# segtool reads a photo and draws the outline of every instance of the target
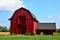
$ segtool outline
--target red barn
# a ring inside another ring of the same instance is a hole
[[[31,34],[36,32],[36,29],[38,22],[33,14],[28,10],[22,7],[20,9],[16,10],[12,16],[9,20],[10,20],[10,34],[21,34],[30,33]]]

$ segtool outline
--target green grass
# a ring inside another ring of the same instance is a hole
[[[29,35],[0,35],[0,40],[60,40],[60,33],[58,33],[54,35],[33,35],[35,36]]]

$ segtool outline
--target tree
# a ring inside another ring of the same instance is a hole
[[[60,29],[58,29],[57,32],[60,33]]]
[[[0,32],[9,32],[10,30],[6,28],[8,27],[5,26],[0,26]]]
[[[0,33],[2,31],[2,27],[0,25]]]

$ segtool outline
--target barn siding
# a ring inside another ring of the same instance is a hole
[[[11,26],[10,31],[11,29],[11,35],[12,33],[15,34],[17,33],[16,29],[17,29],[16,25],[17,27],[16,22],[16,20],[11,20]]]
[[[33,27],[34,25],[33,30],[33,32],[36,33],[37,24],[39,24],[35,21],[33,21]]]
[[[31,19],[27,18],[26,21],[26,32],[28,33],[32,33],[33,31],[33,21]]]
[[[54,34],[52,33],[57,31],[54,29],[37,29],[36,32],[38,35],[42,33],[41,32],[45,35],[52,35]]]

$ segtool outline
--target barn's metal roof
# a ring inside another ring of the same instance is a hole
[[[32,17],[36,19],[35,15],[28,10],[28,9],[22,7],[19,9],[23,9],[29,12],[30,13]]]
[[[30,13],[34,19],[38,21],[36,17],[33,13]]]
[[[38,23],[37,28],[38,29],[56,29],[56,23]]]

